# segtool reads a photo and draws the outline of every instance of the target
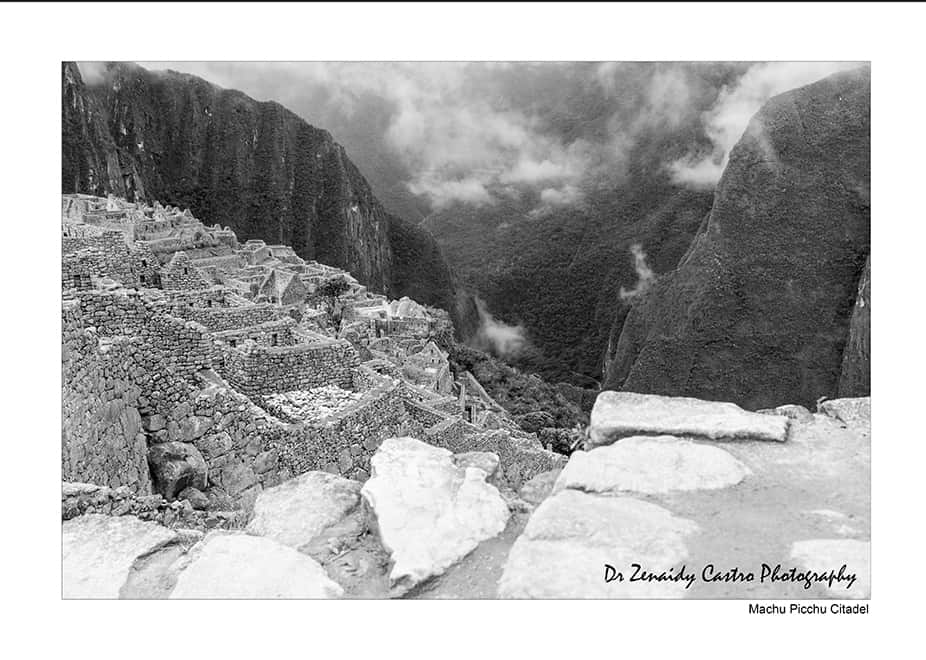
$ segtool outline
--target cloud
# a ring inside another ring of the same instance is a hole
[[[369,129],[355,142],[380,145],[380,151],[388,151],[402,166],[404,183],[413,194],[425,196],[437,208],[457,201],[477,205],[492,203],[499,196],[512,193],[507,186],[535,186],[554,187],[577,182],[584,174],[589,146],[580,140],[564,141],[548,130],[524,102],[512,100],[511,81],[517,81],[522,71],[542,80],[567,66],[559,63],[531,64],[446,62],[440,63],[390,62],[272,63],[160,63],[140,63],[148,68],[171,68],[201,76],[223,87],[240,89],[260,100],[275,100],[299,113],[311,123],[330,129],[338,138],[338,130],[348,133]]]
[[[638,278],[637,282],[633,289],[627,290],[622,286],[619,292],[620,300],[626,300],[637,296],[645,292],[650,286],[655,278],[655,274],[647,263],[647,256],[640,244],[634,244],[630,246],[630,251],[634,259],[634,268]]]
[[[542,203],[549,206],[557,206],[570,205],[576,202],[581,197],[578,189],[571,185],[567,184],[561,188],[546,188],[541,191],[540,198]]]
[[[410,189],[414,194],[425,195],[431,199],[435,208],[442,208],[456,201],[467,203],[475,206],[479,206],[493,202],[493,198],[482,182],[475,178],[470,178],[458,180],[444,180],[439,177],[433,177],[421,176],[409,184]]]
[[[581,201],[580,190],[617,188],[634,163],[650,162],[665,169],[678,184],[706,188],[714,186],[725,166],[728,153],[757,109],[772,95],[853,65],[824,63],[665,63],[311,62],[141,62],[148,69],[170,68],[200,76],[220,86],[241,90],[259,100],[276,100],[315,125],[329,130],[346,149],[384,202],[402,206],[400,214],[420,218],[430,210],[460,203],[481,207],[507,199],[539,200],[531,213],[542,213]]]
[[[668,165],[673,181],[696,188],[711,188],[717,183],[726,165],[731,150],[742,135],[750,120],[769,98],[789,90],[809,84],[834,73],[857,67],[858,63],[838,62],[773,62],[753,65],[731,86],[722,89],[713,107],[703,114],[704,130],[712,145],[710,153],[690,153]]]
[[[468,342],[477,348],[505,358],[515,357],[523,350],[527,343],[524,327],[520,325],[513,326],[497,320],[488,310],[484,301],[477,297],[476,302],[480,323],[477,334]]]
[[[103,83],[105,79],[106,67],[105,62],[77,62],[82,78],[84,83],[90,86],[94,86]]]

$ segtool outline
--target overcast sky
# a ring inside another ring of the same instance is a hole
[[[382,169],[374,178],[392,177],[436,207],[458,200],[476,204],[490,203],[508,185],[534,185],[542,192],[543,203],[560,204],[574,201],[580,180],[603,162],[619,162],[623,152],[642,130],[669,129],[689,113],[695,111],[712,146],[663,164],[679,184],[709,188],[717,182],[729,152],[758,108],[771,96],[856,65],[849,63],[760,63],[749,65],[715,65],[737,70],[732,82],[716,92],[709,107],[695,107],[704,82],[688,68],[666,64],[644,67],[614,63],[425,63],[139,62],[148,69],[171,69],[197,75],[223,87],[238,89],[259,100],[276,100],[314,125],[330,130],[369,178],[371,169]],[[572,134],[556,113],[568,106],[570,95],[592,93],[617,107],[634,97],[634,114],[615,114],[600,135]]]

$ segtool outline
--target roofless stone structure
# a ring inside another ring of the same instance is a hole
[[[545,450],[535,436],[521,431],[483,391],[455,379],[445,353],[432,340],[453,329],[447,313],[409,300],[391,301],[368,290],[347,272],[298,257],[291,248],[251,239],[242,245],[228,228],[203,226],[190,212],[156,203],[152,206],[84,195],[62,196],[64,417],[62,463],[64,480],[127,493],[128,501],[161,496],[146,513],[162,522],[174,509],[178,524],[231,525],[240,518],[228,512],[247,512],[261,491],[309,470],[321,470],[364,482],[370,475],[370,458],[384,438],[408,434],[456,451],[489,448],[503,456],[503,468],[515,485],[563,463],[566,458]],[[168,505],[179,500],[195,504],[194,511]],[[330,296],[334,278],[342,282],[338,296]]]

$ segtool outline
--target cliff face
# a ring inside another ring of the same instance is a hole
[[[221,89],[197,77],[173,72],[152,72],[132,64],[110,64],[99,84],[85,84],[75,63],[62,65],[62,191],[105,195],[110,193],[130,199],[158,200],[190,209],[199,219],[232,227],[241,240],[257,238],[293,246],[299,255],[347,270],[373,289],[393,296],[408,295],[423,303],[439,305],[453,312],[455,291],[452,274],[430,234],[386,213],[364,178],[327,131],[313,127],[277,103],[257,101],[237,91]]]
[[[818,397],[867,395],[867,387],[839,387],[851,316],[870,249],[870,72],[867,68],[834,76],[771,99],[753,119],[734,151],[716,191],[712,211],[676,270],[660,278],[646,294],[634,302],[625,319],[612,333],[605,388],[733,401],[752,409],[790,403],[812,406]]]
[[[839,397],[870,396],[870,349],[871,289],[870,255],[859,283],[858,291],[849,326],[849,334],[843,356],[842,368],[837,393]]]

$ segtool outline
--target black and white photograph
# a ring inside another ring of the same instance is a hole
[[[76,598],[868,598],[870,586],[870,65],[863,62],[64,62],[62,66],[62,438],[63,597]]]
[[[893,62],[916,66],[923,48],[906,38],[870,45],[857,38],[873,5],[661,3],[216,3],[50,4],[50,50],[39,59],[10,55],[7,182],[28,181],[9,213],[11,274],[18,333],[6,372],[23,425],[8,440],[40,455],[8,458],[10,507],[30,520],[17,536],[35,550],[56,614],[85,629],[109,617],[121,637],[140,623],[151,652],[165,653],[173,628],[209,639],[300,634],[333,640],[300,651],[329,655],[387,635],[433,656],[435,642],[413,644],[405,626],[454,625],[471,646],[481,625],[520,631],[554,653],[623,653],[618,646],[567,643],[581,631],[685,639],[741,620],[753,642],[785,623],[841,627],[839,643],[872,616],[876,594],[920,593],[915,543],[895,536],[890,524],[912,533],[917,515],[896,508],[917,498],[917,410],[916,318],[887,314],[915,303],[920,228],[915,200],[920,163],[922,91]],[[915,11],[895,5],[897,31],[912,35]],[[44,19],[19,4],[24,27]],[[347,621],[370,626],[363,643]],[[873,260],[879,311],[872,319]],[[872,370],[872,326],[881,339]],[[644,632],[625,612],[651,620]],[[255,638],[238,652],[260,653]]]

